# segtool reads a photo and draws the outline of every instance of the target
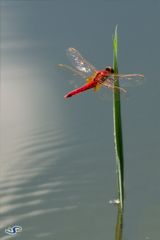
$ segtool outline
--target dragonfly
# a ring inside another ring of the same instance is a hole
[[[145,78],[143,74],[116,74],[114,73],[114,69],[112,67],[108,66],[101,70],[98,70],[82,56],[78,50],[74,48],[71,47],[67,49],[67,56],[69,59],[73,67],[67,65],[61,64],[59,64],[59,66],[67,69],[72,71],[74,74],[86,79],[86,81],[84,85],[71,91],[64,96],[65,99],[74,96],[90,89],[94,89],[95,92],[104,86],[114,91],[116,90],[122,92],[126,93],[126,89],[118,86],[116,86],[116,81],[121,80],[126,80],[141,79]]]

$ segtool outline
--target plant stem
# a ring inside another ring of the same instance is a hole
[[[115,146],[116,162],[117,183],[118,189],[118,198],[120,202],[121,211],[122,209],[123,211],[124,193],[124,166],[123,151],[122,132],[121,110],[120,93],[120,91],[119,90],[114,90],[113,93],[113,112],[114,132],[114,142]],[[118,74],[118,63],[117,59],[118,43],[117,30],[117,26],[116,26],[114,35],[113,40],[113,63],[114,73],[117,74]],[[114,85],[115,89],[117,89],[118,86],[119,88],[119,81],[117,75],[115,78]]]

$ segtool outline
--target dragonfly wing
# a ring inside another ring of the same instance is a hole
[[[81,78],[85,78],[88,76],[86,74],[80,71],[79,71],[76,69],[70,66],[63,64],[58,64],[58,67],[71,71],[73,74],[73,75],[83,77]]]
[[[74,67],[79,71],[85,73],[87,77],[88,76],[94,74],[96,72],[97,72],[95,67],[89,63],[86,59],[82,57],[78,50],[77,50],[73,48],[68,48],[67,51],[67,56],[71,62]]]
[[[126,90],[124,88],[116,86],[114,86],[114,79],[112,78],[107,78],[103,83],[102,81],[101,85],[106,87],[112,90],[116,91],[120,91],[126,93]]]
[[[136,86],[142,84],[144,79],[144,75],[140,74],[122,74],[114,75],[115,74],[111,75],[112,80],[113,78],[113,83],[115,80],[116,82],[118,77],[120,85],[125,87]]]

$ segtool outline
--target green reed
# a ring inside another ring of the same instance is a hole
[[[120,203],[120,209],[123,210],[124,194],[124,167],[123,150],[122,131],[121,111],[120,91],[116,89],[120,88],[119,87],[119,80],[117,76],[115,78],[114,85],[115,89],[113,92],[113,112],[114,132],[114,142],[115,146],[116,164],[117,183],[118,193],[118,199]],[[113,65],[114,73],[117,74],[118,74],[118,59],[117,61],[118,44],[117,27],[116,25],[115,32],[113,38]]]

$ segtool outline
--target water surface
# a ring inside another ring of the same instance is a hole
[[[68,73],[64,73],[55,66],[59,63],[68,63],[65,54],[65,49],[71,46],[76,48],[98,68],[102,69],[105,65],[112,65],[112,34],[117,23],[119,30],[119,68],[122,73],[145,73],[146,81],[142,86],[128,90],[130,97],[128,101],[123,100],[122,104],[125,158],[125,196],[124,237],[131,240],[158,239],[160,234],[159,218],[160,214],[159,171],[160,166],[159,159],[160,152],[159,147],[160,134],[159,127],[160,116],[159,111],[159,92],[158,45],[160,37],[159,28],[159,15],[160,5],[158,1],[127,1],[72,1],[8,1],[1,1],[1,147],[1,170],[0,174],[1,212],[1,240],[10,239],[5,233],[5,228],[15,225],[21,225],[24,230],[15,237],[22,240],[34,239],[96,239],[114,239],[114,231],[116,219],[116,208],[109,204],[109,200],[116,198],[116,178],[113,140],[112,101],[103,101],[91,91],[67,100],[63,99],[64,94],[72,89],[68,82],[72,76]]]

